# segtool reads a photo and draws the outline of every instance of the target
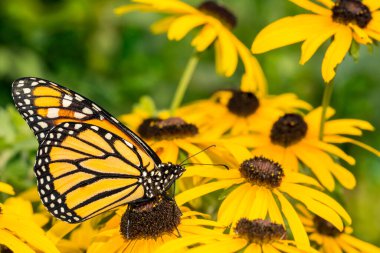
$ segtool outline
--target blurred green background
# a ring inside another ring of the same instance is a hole
[[[26,126],[11,106],[11,84],[14,79],[26,76],[35,76],[45,78],[64,85],[90,98],[116,115],[129,112],[141,95],[149,95],[154,99],[159,108],[169,107],[177,83],[185,65],[193,50],[189,45],[191,35],[181,42],[169,42],[165,35],[153,36],[147,27],[161,15],[135,13],[119,17],[113,14],[114,8],[129,2],[126,1],[82,0],[2,0],[0,3],[0,107],[0,180],[11,182],[19,191],[32,184],[32,168],[36,143]],[[376,128],[380,128],[380,50],[377,46],[371,50],[361,47],[359,63],[355,63],[351,57],[347,57],[338,70],[332,104],[340,118],[357,118],[370,121]],[[299,65],[300,45],[295,45],[257,56],[267,76],[270,94],[293,92],[316,107],[320,104],[323,87],[320,68],[326,45],[304,66]],[[373,155],[352,145],[348,145],[343,148],[357,159],[357,165],[348,168],[357,176],[358,186],[352,191],[343,191],[343,201],[354,221],[355,234],[359,237],[380,246],[380,203],[379,199],[380,185],[380,160]],[[288,1],[277,0],[255,1],[250,0],[226,1],[218,1],[234,12],[238,19],[238,25],[233,32],[249,47],[257,33],[267,24],[282,17],[306,12]],[[184,102],[206,97],[218,88],[237,87],[244,69],[240,66],[234,77],[227,79],[217,75],[214,69],[214,58],[213,49],[204,53]],[[366,133],[361,140],[374,147],[380,149],[380,137],[378,133]],[[195,6],[201,1],[187,1]]]

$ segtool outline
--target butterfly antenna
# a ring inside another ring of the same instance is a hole
[[[180,164],[184,166],[191,165],[200,165],[215,166],[219,166],[223,167],[228,170],[229,170],[229,167],[227,165],[223,164],[212,164],[196,163],[188,163],[184,164]]]
[[[184,165],[184,162],[201,153],[204,152],[210,148],[215,147],[217,146],[215,145],[211,145],[194,154],[188,157],[179,164],[180,165]]]

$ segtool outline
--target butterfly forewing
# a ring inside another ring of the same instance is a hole
[[[160,159],[152,149],[142,140],[103,109],[88,99],[68,89],[50,81],[38,78],[30,77],[15,80],[12,86],[12,95],[16,106],[21,115],[26,121],[38,139],[39,143],[43,141],[51,129],[61,123],[66,122],[83,122],[101,127],[117,135],[143,150],[146,154],[145,156],[151,158],[155,164],[161,163]]]
[[[108,210],[123,204],[148,200],[143,185],[141,175],[150,172],[162,162],[152,149],[142,140],[103,109],[84,97],[68,89],[47,80],[36,78],[22,78],[15,81],[12,88],[12,95],[17,108],[36,136],[40,145],[38,150],[35,167],[35,172],[38,183],[38,189],[43,203],[54,216],[68,222],[80,222]]]
[[[58,218],[70,222],[80,222],[115,207],[140,199],[144,197],[144,189],[141,183],[142,168],[154,167],[151,161],[143,159],[139,150],[132,144],[111,133],[107,130],[94,125],[84,123],[66,122],[53,128],[39,147],[35,168],[35,172],[38,183],[38,188],[42,201],[49,211]]]

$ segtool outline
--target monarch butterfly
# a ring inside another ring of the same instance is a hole
[[[17,79],[12,85],[12,97],[19,112],[37,137],[39,144],[34,171],[37,178],[38,189],[42,202],[51,214],[64,221],[71,223],[81,222],[101,213],[127,203],[136,203],[147,202],[158,196],[164,195],[177,178],[181,176],[185,170],[183,166],[170,163],[163,163],[154,151],[139,137],[107,112],[90,100],[68,89],[47,80],[31,77]]]

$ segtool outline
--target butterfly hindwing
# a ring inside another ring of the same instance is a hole
[[[106,129],[111,132],[130,142],[146,153],[156,164],[160,164],[161,161],[154,151],[142,140],[103,109],[88,99],[64,87],[50,81],[38,78],[30,77],[21,78],[13,82],[12,89],[12,95],[17,109],[28,124],[36,136],[40,144],[42,143],[51,129],[64,122],[82,122],[94,125]]]
[[[106,130],[97,126],[84,123],[66,122],[53,127],[39,147],[35,168],[39,191],[42,201],[47,208],[55,217],[71,223],[80,222],[115,207],[143,198],[144,194],[144,189],[141,183],[143,170],[151,170],[154,165],[151,160],[146,160],[141,156],[142,151],[137,149],[133,144]]]

